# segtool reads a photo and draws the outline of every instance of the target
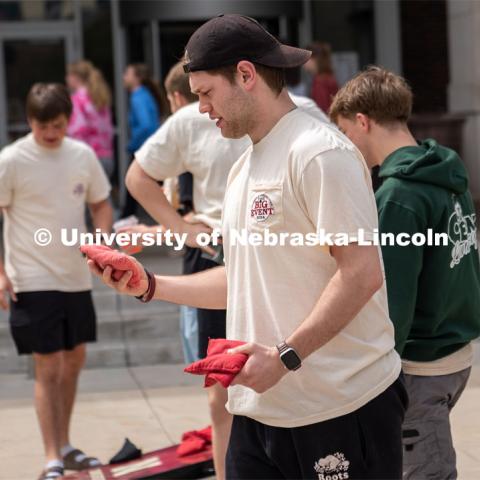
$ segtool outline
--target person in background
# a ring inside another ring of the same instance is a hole
[[[10,330],[19,355],[32,355],[35,372],[35,404],[46,457],[46,463],[39,479],[48,480],[63,477],[64,470],[82,470],[101,465],[97,458],[88,456],[70,443],[70,422],[75,400],[78,379],[86,359],[86,343],[96,342],[96,317],[91,294],[92,280],[77,246],[68,246],[61,242],[61,230],[66,228],[70,231],[85,232],[85,206],[89,207],[94,228],[110,233],[112,222],[112,208],[109,200],[110,184],[92,148],[83,142],[65,137],[72,109],[72,105],[68,90],[63,84],[34,84],[27,97],[26,110],[31,132],[0,151],[0,202],[4,215],[5,268],[0,260],[0,307],[8,310],[10,300]],[[48,244],[39,244],[33,234],[41,229],[49,231],[51,236]]]
[[[320,42],[315,42],[307,48],[312,51],[312,56],[304,66],[305,70],[312,75],[312,82],[310,96],[324,112],[328,112],[333,98],[338,90],[338,85],[333,70],[331,58],[331,48],[328,43]]]
[[[193,177],[190,172],[185,172],[176,177],[164,179],[164,192],[172,205],[179,203],[177,212],[186,220],[193,215]],[[188,76],[181,70],[181,66],[171,69],[165,80],[165,88],[169,105],[169,110],[173,115],[183,107],[197,101],[197,96],[191,93],[188,84]],[[198,352],[198,331],[197,312],[196,308],[185,306],[180,306],[180,329],[185,363],[189,364],[199,359]],[[125,227],[120,231],[132,233],[144,233],[151,232],[155,233],[160,226],[149,226],[140,224],[130,227]],[[190,273],[192,249],[188,249],[183,260],[183,273]]]
[[[183,350],[185,363],[189,364],[199,359],[199,347],[197,309],[187,305],[180,305],[180,326]],[[187,221],[194,218],[193,189],[193,184],[194,180],[193,175],[189,172],[185,172],[178,176],[177,189],[179,204],[179,214]],[[183,94],[179,92],[169,93],[168,97],[172,112],[174,112],[181,108],[183,102],[181,97],[174,97],[175,93]],[[177,88],[182,88],[182,83],[179,82],[178,73],[175,78],[172,71],[172,76],[167,79],[170,90]],[[184,257],[184,273],[190,268],[188,258]],[[187,90],[183,87],[184,99]],[[192,94],[187,98],[198,97]]]
[[[134,63],[127,66],[123,77],[124,85],[130,93],[128,122],[130,131],[130,139],[127,148],[129,154],[132,160],[133,155],[143,144],[159,127],[163,118],[167,117],[170,112],[168,102],[162,88],[155,82],[147,65],[139,63]],[[120,217],[127,217],[136,213],[137,204],[127,190],[127,197],[125,206]]]
[[[396,349],[400,354],[410,401],[403,426],[403,479],[457,479],[456,458],[450,427],[450,414],[465,388],[473,362],[472,342],[480,335],[480,270],[477,241],[476,215],[465,168],[457,153],[431,139],[417,142],[407,126],[412,108],[412,91],[403,78],[383,68],[372,66],[349,81],[336,95],[330,110],[331,118],[359,149],[370,167],[379,166],[379,177],[383,182],[375,194],[379,217],[380,233],[399,235],[427,234],[430,229],[437,233],[448,233],[448,244],[443,246],[415,245],[382,245],[390,316],[395,328]]]
[[[70,137],[85,142],[94,150],[108,177],[111,178],[114,170],[113,149],[113,127],[111,113],[111,92],[101,72],[89,61],[83,60],[68,65],[67,70],[66,83],[71,92],[71,97],[73,109],[67,132]]]

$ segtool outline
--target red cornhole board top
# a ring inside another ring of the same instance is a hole
[[[203,478],[213,475],[213,464],[211,446],[199,453],[194,454],[182,457],[178,457],[176,453],[178,445],[173,446],[144,454],[141,458],[134,460],[111,465],[107,465],[86,470],[61,477],[65,480],[138,480],[171,479],[192,479]]]

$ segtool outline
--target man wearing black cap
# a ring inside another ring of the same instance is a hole
[[[400,479],[402,462],[401,428],[407,397],[400,376],[400,360],[394,349],[394,330],[389,318],[379,247],[359,245],[359,231],[368,241],[377,227],[377,214],[368,170],[360,153],[342,133],[295,108],[285,89],[283,69],[300,65],[309,58],[310,52],[281,44],[254,20],[237,14],[215,17],[197,30],[187,44],[185,70],[189,72],[191,90],[199,96],[200,112],[209,114],[226,138],[239,138],[248,133],[253,143],[231,169],[224,200],[222,229],[226,266],[185,277],[145,276],[138,288],[128,288],[129,273],[115,283],[108,267],[103,273],[104,282],[123,293],[138,295],[155,292],[153,298],[205,308],[227,307],[227,338],[248,342],[230,352],[243,352],[250,356],[229,391],[227,408],[234,416],[227,458],[227,479],[267,478],[364,479]],[[307,246],[301,241],[277,243],[240,242],[236,234],[244,232],[264,238],[270,234],[289,234],[301,239],[316,234],[330,244]],[[331,244],[332,237],[343,234],[342,246]],[[91,264],[94,273],[102,273]]]

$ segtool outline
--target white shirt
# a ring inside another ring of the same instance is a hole
[[[241,139],[233,140],[222,137],[220,130],[208,116],[199,112],[199,103],[195,102],[182,108],[171,116],[144,144],[135,154],[136,160],[148,175],[157,180],[165,180],[169,177],[174,177],[188,171],[193,174],[193,201],[195,212],[195,219],[204,223],[213,228],[220,228],[223,202],[228,174],[232,166],[251,143],[250,139],[246,136]],[[328,122],[328,118],[311,99],[290,94],[292,99],[300,108],[316,118]]]
[[[459,372],[472,366],[474,359],[474,351],[472,343],[469,343],[459,350],[445,357],[429,362],[421,362],[402,359],[402,369],[405,374],[421,376],[435,376],[448,375]]]
[[[297,109],[284,116],[262,140],[248,149],[231,170],[226,191],[223,214],[223,234],[228,290],[227,315],[227,338],[275,346],[294,332],[310,313],[337,269],[335,259],[322,247],[232,245],[232,230],[264,233],[266,229],[276,233],[317,233],[323,228],[326,232],[356,235],[359,228],[366,229],[366,238],[378,227],[376,206],[368,170],[362,156],[349,140],[337,130]],[[298,371],[289,373],[274,387],[261,395],[241,385],[229,388],[228,410],[233,414],[244,415],[268,425],[290,428],[315,423],[346,414],[359,408],[377,396],[395,381],[400,372],[401,361],[394,349],[394,328],[389,318],[386,290],[384,285],[368,302],[357,316],[335,337],[305,360]]]
[[[204,223],[213,228],[219,228],[221,224],[221,213],[227,177],[231,167],[245,150],[251,142],[248,137],[237,140],[223,138],[219,129],[211,119],[205,114],[200,114],[198,101],[182,108],[169,117],[165,123],[151,136],[135,154],[135,158],[142,168],[148,175],[157,180],[164,180],[169,177],[174,177],[188,171],[193,174],[193,202],[196,214],[195,219]]]
[[[298,107],[315,118],[333,126],[335,125],[330,122],[329,117],[319,108],[315,101],[308,97],[297,95],[289,92],[289,96],[296,105]]]
[[[109,197],[110,186],[101,165],[92,149],[84,143],[66,137],[59,148],[47,149],[36,143],[31,133],[0,151],[0,206],[4,207],[4,218],[5,268],[16,292],[55,290],[70,292],[87,290],[92,288],[91,276],[85,261],[77,246],[66,246],[61,243],[61,229],[66,228],[70,233],[73,228],[85,233],[85,203],[97,203]],[[34,240],[34,233],[44,227],[52,233],[52,242],[47,246],[38,246]]]

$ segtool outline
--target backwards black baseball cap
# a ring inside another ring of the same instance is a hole
[[[253,18],[237,14],[224,14],[210,20],[197,29],[190,38],[186,47],[184,69],[185,73],[203,70],[209,70],[235,64],[243,59],[266,66],[278,68],[288,68],[297,67],[305,63],[312,56],[310,51],[282,44]]]

